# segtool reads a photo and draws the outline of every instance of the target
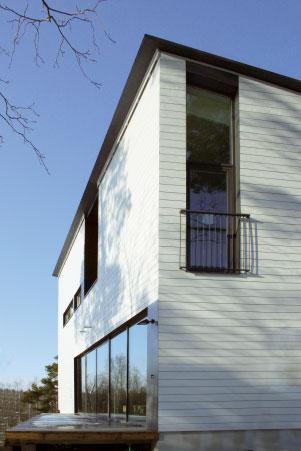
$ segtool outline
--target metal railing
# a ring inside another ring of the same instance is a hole
[[[188,210],[180,210],[180,267],[190,271],[224,272],[235,273],[246,272],[250,271],[251,241],[250,215],[246,214],[233,214]]]

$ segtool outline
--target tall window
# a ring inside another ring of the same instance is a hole
[[[127,412],[127,330],[111,339],[111,411],[111,415],[118,417],[126,416]]]
[[[98,257],[98,197],[95,201],[91,210],[85,217],[85,236],[84,259],[84,293],[86,294],[92,286],[97,279]]]
[[[76,387],[78,411],[101,414],[113,419],[124,420],[131,419],[144,421],[146,416],[147,365],[147,324],[139,323],[128,326],[117,335],[113,335],[89,352],[76,359],[77,377],[77,387]]]
[[[223,269],[229,267],[229,259],[233,259],[233,253],[230,249],[229,240],[232,225],[231,214],[235,212],[234,191],[235,187],[232,136],[232,101],[230,97],[194,86],[187,86],[187,93],[187,232],[188,236],[187,255],[187,267],[210,269]]]
[[[109,411],[109,342],[107,341],[100,346],[96,348],[97,354],[97,371],[96,378],[97,382],[96,405],[96,411],[101,414],[108,415]]]
[[[146,416],[146,392],[147,360],[147,344],[146,327],[141,327],[141,325],[135,325],[129,329],[129,355],[128,396],[128,405],[129,413],[133,418],[136,416]]]
[[[96,408],[96,349],[87,354],[86,359],[86,372],[85,377],[86,387],[85,391],[86,395],[87,404],[86,408],[88,412],[93,412]]]

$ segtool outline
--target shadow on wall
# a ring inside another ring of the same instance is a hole
[[[254,275],[262,277],[269,276],[290,277],[301,276],[301,257],[298,249],[301,245],[301,233],[300,231],[301,221],[301,183],[300,185],[300,196],[291,194],[292,188],[284,188],[280,186],[265,185],[257,184],[255,189],[253,184],[248,183],[244,181],[243,197],[248,206],[246,207],[251,215],[250,231],[251,267],[250,276]],[[262,218],[260,222],[256,217]],[[252,215],[255,210],[255,217]]]
[[[87,348],[132,316],[137,312],[136,306],[141,306],[141,311],[148,302],[148,291],[139,280],[140,271],[135,264],[137,251],[135,238],[131,232],[132,196],[128,181],[128,174],[126,169],[128,153],[128,144],[123,141],[119,145],[114,158],[111,162],[107,173],[104,177],[99,192],[99,231],[98,254],[98,277],[96,282],[82,302],[82,304],[74,316],[74,338],[76,343],[82,343],[83,349]],[[81,272],[83,278],[84,271],[83,262]],[[92,326],[92,329],[84,329],[85,326]]]
[[[159,351],[160,374],[159,379],[159,395],[160,422],[163,430],[194,430],[295,428],[300,426],[301,388],[300,370],[301,366],[301,353],[299,344],[301,336],[300,324],[296,327],[296,318],[301,316],[300,307],[295,305],[296,299],[287,299],[284,295],[274,299],[272,293],[264,295],[245,292],[239,299],[230,293],[226,299],[224,291],[217,288],[210,304],[201,295],[199,302],[189,303],[188,297],[172,304],[168,302],[160,304],[159,327],[160,332]],[[235,449],[221,446],[221,441],[217,447],[207,449]],[[184,450],[200,449],[188,446],[190,437]],[[237,286],[233,282],[233,293]],[[170,299],[177,297],[171,293]],[[211,438],[212,442],[219,437]]]

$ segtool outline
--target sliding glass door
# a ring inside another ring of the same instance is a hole
[[[128,326],[119,333],[111,336],[105,341],[76,360],[78,372],[78,380],[76,389],[77,397],[78,411],[103,415],[115,420],[127,421],[128,419],[145,420],[146,414],[147,368],[147,324],[141,321],[136,324]]]

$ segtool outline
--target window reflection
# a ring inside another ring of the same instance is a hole
[[[187,160],[194,161],[200,163],[214,164],[231,163],[230,146],[230,142],[231,132],[230,128],[231,120],[231,101],[228,97],[192,86],[187,86]]]
[[[112,418],[124,420],[132,418],[145,420],[146,412],[147,368],[147,325],[136,325],[126,327],[123,332],[109,339],[93,350],[85,354],[79,361],[80,365],[79,383],[77,387],[79,399],[78,406],[78,411],[107,415]]]
[[[111,340],[111,415],[125,415],[126,413],[127,398],[126,394],[127,388],[127,332],[125,331],[118,335]]]
[[[228,215],[233,209],[235,183],[232,169],[231,128],[232,124],[231,99],[232,98],[193,86],[187,86],[187,93],[187,208],[188,212],[187,217],[187,267],[192,268],[201,268],[206,270],[216,268],[222,270],[228,268],[230,259],[229,250],[230,243],[229,238]]]
[[[109,386],[109,343],[107,342],[97,348],[97,408],[96,406],[97,413],[108,414],[108,408]]]
[[[81,377],[81,385],[80,404],[80,410],[84,412],[88,411],[87,410],[86,395],[86,356],[84,356],[80,359]]]
[[[87,412],[95,412],[96,408],[96,350],[93,350],[87,354],[86,367],[86,388],[87,408]]]
[[[147,365],[147,325],[136,325],[129,328],[129,403],[129,415],[138,416],[146,416],[146,399]]]

